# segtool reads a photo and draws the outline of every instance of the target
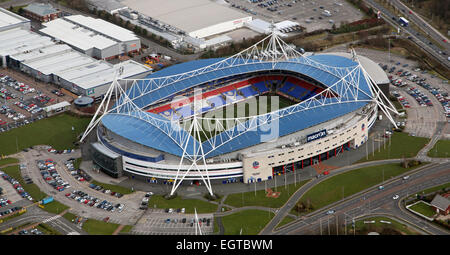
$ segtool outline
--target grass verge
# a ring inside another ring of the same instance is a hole
[[[250,192],[230,194],[224,202],[225,204],[236,207],[251,206],[261,206],[274,208],[278,208],[284,205],[291,196],[295,192],[309,180],[307,180],[285,186],[279,186],[276,188],[272,188],[273,191],[280,192],[279,198],[267,197],[266,194],[267,194],[266,190],[259,190],[255,192]]]
[[[388,164],[384,165],[367,167],[354,170],[337,175],[319,183],[309,190],[300,198],[299,202],[312,205],[312,209],[308,213],[333,203],[382,182],[384,174],[384,180],[388,180],[418,167],[418,166],[410,168],[404,168],[399,164]],[[298,214],[294,207],[293,214]]]
[[[63,235],[60,232],[54,229],[47,224],[43,223],[42,223],[37,226],[37,229],[44,233],[46,235]]]
[[[449,157],[450,147],[450,140],[440,140],[438,141],[437,141],[433,148],[430,151],[429,150],[427,155],[430,157],[442,158],[446,158]]]
[[[386,148],[381,146],[380,150],[376,150],[374,154],[369,154],[368,159],[365,157],[356,162],[357,163],[376,160],[390,159],[403,158],[403,157],[407,158],[416,156],[419,151],[428,143],[430,139],[420,137],[410,136],[406,133],[400,132],[394,132],[391,137],[390,146],[389,144],[389,140],[390,139],[386,138]],[[369,143],[368,146],[372,146]]]
[[[238,212],[231,215],[226,216],[222,217],[222,222],[224,226],[225,230],[225,235],[239,235],[242,229],[242,235],[255,235],[259,233],[269,221],[273,218],[274,214],[273,213],[259,210],[246,210],[244,211]]]
[[[19,164],[19,160],[15,158],[4,158],[6,159],[1,159],[0,162],[0,167],[3,166],[11,164]]]
[[[122,234],[128,234],[131,230],[133,227],[134,226],[129,225],[125,225],[127,226],[124,226],[120,232]]]
[[[362,220],[355,221],[355,229],[357,235],[366,235],[370,232],[376,232],[382,235],[419,235],[420,233],[410,228],[406,225],[387,217],[378,217],[374,217],[366,218]],[[347,233],[352,233],[353,229],[350,223],[347,227],[348,230]],[[375,221],[375,223],[364,223],[364,221]],[[391,222],[391,224],[383,223],[379,221],[384,221]]]
[[[214,213],[217,209],[218,205],[207,202],[202,200],[194,199],[185,199],[178,197],[178,196],[172,199],[166,199],[160,195],[154,195],[149,199],[148,206],[150,208],[164,208],[162,209],[169,208],[175,208],[173,209],[181,208],[185,208],[185,213],[194,213],[194,209],[195,207],[198,213]]]
[[[112,191],[113,192],[117,192],[123,194],[129,194],[133,192],[131,189],[124,187],[112,184],[102,183],[95,180],[93,180],[90,182],[96,185],[102,186],[104,189],[108,189]]]
[[[287,216],[285,217],[284,217],[282,221],[275,227],[275,229],[279,228],[295,220],[294,218]]]
[[[82,227],[83,230],[92,235],[110,235],[116,230],[119,225],[114,223],[108,223],[106,222],[93,219],[89,219],[84,222],[84,223]]]
[[[446,183],[446,184],[441,185],[430,188],[422,191],[424,195],[425,194],[428,194],[434,192],[439,191],[443,189],[450,188],[450,183]]]

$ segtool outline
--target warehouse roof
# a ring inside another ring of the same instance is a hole
[[[70,51],[71,49],[72,48],[67,45],[63,44],[53,44],[46,47],[30,50],[22,52],[12,55],[10,55],[11,58],[17,60],[15,61],[25,62],[39,59],[46,58],[50,55],[54,55],[63,53],[64,52]]]
[[[61,54],[53,54],[49,51],[47,56],[44,56],[37,59],[22,62],[23,65],[25,65],[46,75],[54,74],[60,71],[74,68],[81,64],[87,64],[92,63],[97,61],[97,60],[71,49],[71,50],[64,52]]]
[[[29,20],[18,15],[3,8],[0,8],[0,28],[8,26],[26,22],[29,22]]]
[[[88,0],[87,3],[93,5],[98,9],[107,11],[111,13],[118,11],[118,10],[126,8],[126,6],[115,0]]]
[[[60,40],[77,48],[83,50],[87,50],[92,48],[103,49],[113,46],[116,42],[98,33],[92,31],[61,18],[59,18],[42,24],[46,27],[40,30],[40,31],[56,39]]]
[[[119,66],[123,66],[123,74],[120,76],[123,78],[127,78],[141,74],[149,72],[151,69],[132,60],[128,60],[121,63],[100,71],[95,72],[91,72],[88,74],[83,73],[83,75],[73,79],[70,81],[76,84],[83,89],[87,89],[91,88],[105,84],[110,83],[114,80],[115,71]]]
[[[23,9],[27,11],[43,17],[48,15],[58,13],[59,11],[50,4],[42,3],[32,3],[27,6]]]
[[[180,0],[163,1],[157,0],[126,0],[121,2],[138,12],[180,29],[189,33],[195,31],[214,25],[225,22],[248,17],[250,16],[236,10],[209,0],[188,0],[190,1]]]
[[[7,56],[16,54],[40,48],[54,44],[49,37],[42,36],[24,29],[18,28],[7,30],[0,32],[0,56]]]
[[[121,42],[129,41],[134,40],[140,39],[131,31],[101,19],[96,19],[91,17],[80,15],[70,15],[63,18],[67,20],[89,29],[97,32]]]
[[[111,70],[114,66],[106,62],[100,61],[96,61],[98,62],[94,62],[74,68],[66,70],[62,72],[56,74],[63,79],[70,81],[72,81],[81,77],[88,77],[89,75],[97,73],[106,70]]]

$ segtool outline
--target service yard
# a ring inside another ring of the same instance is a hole
[[[342,21],[351,22],[364,18],[364,14],[351,5],[347,2],[342,0],[337,1],[315,0],[253,0],[249,1],[239,0],[229,0],[230,8],[236,9],[253,16],[256,19],[261,19],[269,22],[273,21],[276,23],[285,20],[290,20],[299,23],[301,26],[305,27],[308,32],[320,29],[331,29],[333,22],[338,28]]]

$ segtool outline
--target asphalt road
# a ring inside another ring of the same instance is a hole
[[[391,0],[391,2],[395,7],[403,12],[403,15],[408,21],[413,22],[424,30],[429,36],[435,40],[444,48],[447,53],[450,53],[450,44],[443,41],[444,39],[449,40],[432,26],[416,13],[411,9],[400,1],[398,0]],[[409,13],[411,10],[411,14]]]
[[[62,234],[66,235],[70,233],[76,233],[86,235],[88,234],[86,232],[62,217],[55,216],[55,215],[42,210],[36,206],[32,206],[27,208],[27,212],[20,216],[12,219],[0,224],[0,231],[7,229],[10,227],[19,226],[28,223],[40,223],[44,222]]]
[[[409,173],[410,177],[408,180],[404,180],[400,177],[386,182],[382,191],[378,190],[377,185],[365,191],[358,193],[340,203],[323,208],[320,210],[312,213],[305,218],[289,224],[274,233],[268,229],[260,234],[293,234],[297,235],[304,234],[316,233],[320,232],[320,226],[323,227],[324,223],[328,223],[330,218],[341,218],[340,223],[346,222],[349,223],[354,218],[365,215],[382,212],[388,212],[396,217],[408,222],[431,234],[439,235],[450,234],[450,233],[431,224],[420,218],[406,212],[399,204],[401,199],[424,189],[434,186],[450,182],[450,163],[428,165],[413,173]],[[327,210],[335,210],[336,215],[326,215]],[[392,198],[395,195],[401,196],[397,201]]]
[[[396,17],[397,20],[399,18],[378,3],[373,0],[365,0],[368,5],[374,7],[374,9],[381,11],[382,17],[384,19],[390,24],[394,25],[396,27],[400,27],[402,31],[406,31],[408,33],[414,38],[414,42],[416,43],[434,57],[445,66],[450,67],[450,61],[446,60],[448,55],[444,56],[438,53],[441,49],[437,46],[433,44],[429,45],[430,41],[426,37],[419,33],[410,26],[405,27],[401,27],[397,21],[393,21],[392,17]],[[428,33],[432,33],[432,30],[427,27],[424,27],[422,22],[422,24],[417,24],[423,30]]]

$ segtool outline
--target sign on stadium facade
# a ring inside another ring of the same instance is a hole
[[[307,142],[310,142],[323,137],[327,136],[327,133],[325,129],[320,131],[319,131],[311,134],[307,136]]]

